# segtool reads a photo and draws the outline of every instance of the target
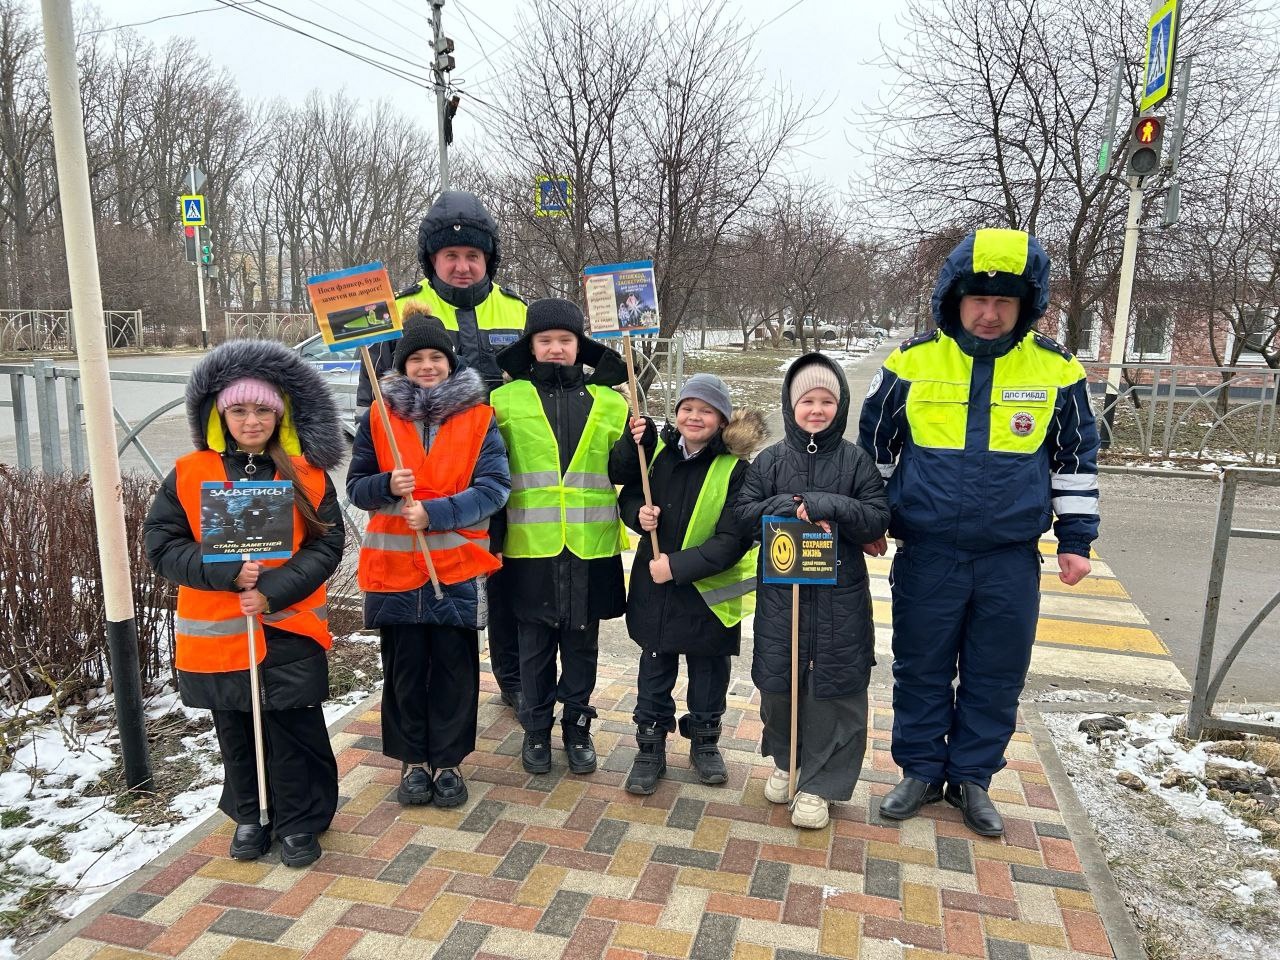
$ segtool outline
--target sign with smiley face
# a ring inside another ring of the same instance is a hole
[[[777,584],[831,585],[836,584],[837,566],[836,528],[832,523],[830,532],[815,524],[792,518],[767,516],[763,518],[762,535],[764,563],[763,582]]]

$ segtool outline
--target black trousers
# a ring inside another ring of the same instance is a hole
[[[502,690],[516,691],[520,690],[520,656],[517,624],[512,603],[512,594],[506,581],[508,574],[505,568],[501,568],[488,576],[488,615],[487,638],[492,675]]]
[[[338,793],[337,767],[324,720],[323,707],[316,706],[285,710],[263,710],[263,735],[270,818],[275,836],[280,837],[301,833],[320,833],[328,829],[337,807]],[[252,715],[250,711],[212,710],[212,714],[224,766],[224,783],[219,808],[238,824],[255,824],[260,819]]]
[[[384,674],[381,722],[384,755],[409,763],[426,764],[435,769],[455,767],[475,749],[479,687],[479,656],[477,631],[464,628],[434,625],[395,625],[380,628],[382,662]]]
[[[636,725],[655,724],[671,733],[675,728],[675,702],[672,695],[679,673],[680,654],[645,651],[641,654],[638,673],[637,704],[633,717]],[[731,657],[686,655],[688,678],[686,701],[692,721],[699,724],[717,724],[726,709],[726,698],[731,668]]]
[[[797,791],[810,793],[830,801],[847,801],[851,798],[862,769],[867,741],[868,695],[866,686],[853,695],[832,699],[815,699],[809,691],[808,677],[801,683],[797,733],[797,756],[798,762]],[[763,728],[761,755],[772,757],[777,769],[790,771],[790,727],[791,699],[789,694],[776,694],[762,691],[760,712]]]
[[[598,621],[591,621],[585,630],[572,630],[518,621],[522,702],[519,718],[525,730],[546,730],[551,728],[557,700],[564,706],[562,719],[571,720],[583,714],[595,716],[590,700],[596,679],[598,656]],[[560,658],[560,674],[557,682],[557,651]]]

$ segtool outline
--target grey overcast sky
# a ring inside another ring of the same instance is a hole
[[[842,187],[855,167],[857,152],[847,143],[849,117],[859,105],[875,101],[887,76],[870,62],[878,56],[882,37],[894,42],[902,33],[897,20],[905,0],[728,0],[727,11],[748,31],[759,31],[755,43],[758,65],[768,79],[827,107],[804,154],[796,157],[795,166]],[[134,27],[137,32],[160,45],[177,36],[193,51],[228,69],[248,97],[267,99],[281,97],[300,103],[313,88],[332,93],[345,88],[350,95],[369,101],[385,98],[434,129],[434,97],[426,91],[340,53],[237,10],[220,7],[218,0],[95,0],[106,21],[119,25],[195,10],[205,11]],[[346,48],[355,48],[376,59],[384,51],[403,69],[405,59],[416,60],[423,75],[430,60],[428,0],[258,0],[254,8]],[[494,76],[510,68],[511,41],[518,35],[520,0],[447,0],[443,13],[446,34],[456,41],[457,78],[484,100],[492,94]],[[463,108],[455,125],[456,142],[464,143],[486,116]],[[338,32],[334,34],[281,14],[282,9]]]

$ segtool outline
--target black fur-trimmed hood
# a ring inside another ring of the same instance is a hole
[[[403,419],[415,422],[424,422],[429,426],[438,426],[454,415],[485,402],[486,388],[478,372],[473,368],[463,368],[435,387],[422,387],[403,375],[395,374],[384,376],[380,382],[383,396],[390,410]]]
[[[223,451],[221,420],[214,409],[218,392],[241,377],[256,377],[274,384],[286,398],[286,411],[279,428],[281,442],[287,453],[304,456],[313,466],[326,470],[336,467],[347,453],[339,415],[330,389],[317,369],[284,344],[268,340],[232,340],[215,347],[193,368],[187,383],[185,399],[189,428],[196,448]]]

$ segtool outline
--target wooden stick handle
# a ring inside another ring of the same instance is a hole
[[[403,465],[401,456],[392,431],[389,416],[380,388],[378,377],[368,347],[363,344],[359,349],[374,396],[374,404],[381,418],[383,426],[392,454],[395,469],[402,469]],[[443,595],[425,537],[422,531],[415,531],[415,539],[426,564],[428,573],[436,599],[442,599]],[[402,499],[406,505],[414,502],[411,496],[407,496]]]
[[[793,584],[792,595],[791,626],[791,698],[788,800],[794,800],[798,780],[797,757],[799,698],[799,584]]]
[[[254,615],[246,615],[247,638],[249,661],[249,673],[252,705],[251,709],[259,805],[259,825],[266,826],[269,821],[269,808],[265,763],[265,753],[260,682],[256,649],[256,619]],[[251,555],[247,553],[241,556],[245,562],[251,562]]]
[[[627,369],[632,417],[640,417],[637,380],[635,374],[632,345],[630,335],[625,333],[623,335],[625,360]],[[637,450],[640,466],[642,488],[646,506],[653,507],[653,502],[646,454],[643,445],[637,444]],[[650,531],[653,558],[657,558],[660,552],[656,530]]]

